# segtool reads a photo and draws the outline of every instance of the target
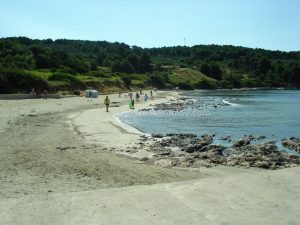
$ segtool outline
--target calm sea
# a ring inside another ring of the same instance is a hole
[[[216,144],[221,143],[226,145],[225,141],[221,141],[220,137],[229,136],[234,140],[249,134],[267,136],[266,140],[278,140],[293,136],[300,137],[300,90],[260,90],[242,91],[238,90],[206,91],[200,90],[198,91],[181,92],[181,96],[184,96],[195,103],[184,110],[179,112],[167,111],[135,111],[118,115],[122,121],[133,126],[146,133],[193,133],[200,135],[205,133],[216,135],[214,139]]]

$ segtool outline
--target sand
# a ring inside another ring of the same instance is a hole
[[[111,107],[109,113],[105,112],[103,104],[104,96],[91,100],[81,97],[42,100],[38,99],[26,100],[0,100],[0,224],[27,224],[148,224],[299,224],[300,204],[300,171],[299,167],[284,169],[275,171],[221,167],[192,169],[166,168],[144,164],[140,161],[119,154],[121,150],[134,146],[142,133],[134,128],[122,123],[115,117],[115,113],[128,111],[128,97],[120,98],[116,95],[110,95],[111,101],[120,107]],[[155,99],[136,104],[136,109],[176,97],[176,92],[160,92],[155,94]],[[133,155],[143,157],[144,150]]]

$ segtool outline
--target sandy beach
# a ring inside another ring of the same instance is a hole
[[[76,97],[57,99],[0,100],[0,225],[59,224],[174,224],[214,224],[218,225],[245,224],[289,224],[294,225],[299,224],[300,204],[300,168],[296,167],[278,170],[248,169],[219,166],[211,168],[171,168],[146,164],[138,160],[152,153],[138,149],[138,144],[143,133],[134,128],[119,121],[115,114],[130,111],[128,106],[129,98],[124,94],[120,99],[117,94],[108,95],[112,103],[109,112],[105,112],[102,95],[95,99],[88,99],[84,97]],[[177,97],[177,92],[154,92],[154,98],[144,102],[142,98],[135,108],[139,109]],[[130,153],[129,148],[137,150]]]

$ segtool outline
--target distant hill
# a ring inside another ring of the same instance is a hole
[[[210,88],[271,87],[300,87],[300,52],[286,52],[230,46],[208,45],[199,45],[191,47],[180,46],[157,48],[142,48],[135,46],[130,46],[123,43],[112,43],[104,41],[88,41],[59,39],[54,41],[50,39],[42,40],[35,40],[24,37],[0,38],[0,93],[28,92],[34,87],[38,89],[46,89],[51,92],[63,91],[70,92],[77,90],[82,90],[88,87],[92,87],[104,92],[155,87],[162,88],[172,88],[178,85],[181,89]]]

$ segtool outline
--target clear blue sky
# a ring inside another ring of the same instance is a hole
[[[183,45],[186,37],[186,45],[190,46],[198,44],[228,44],[248,47],[290,51],[300,50],[300,0],[104,0],[0,0],[0,37],[23,36],[40,39],[50,38],[55,39],[62,38],[92,40],[106,40],[112,42],[116,41],[143,47],[154,47]]]

